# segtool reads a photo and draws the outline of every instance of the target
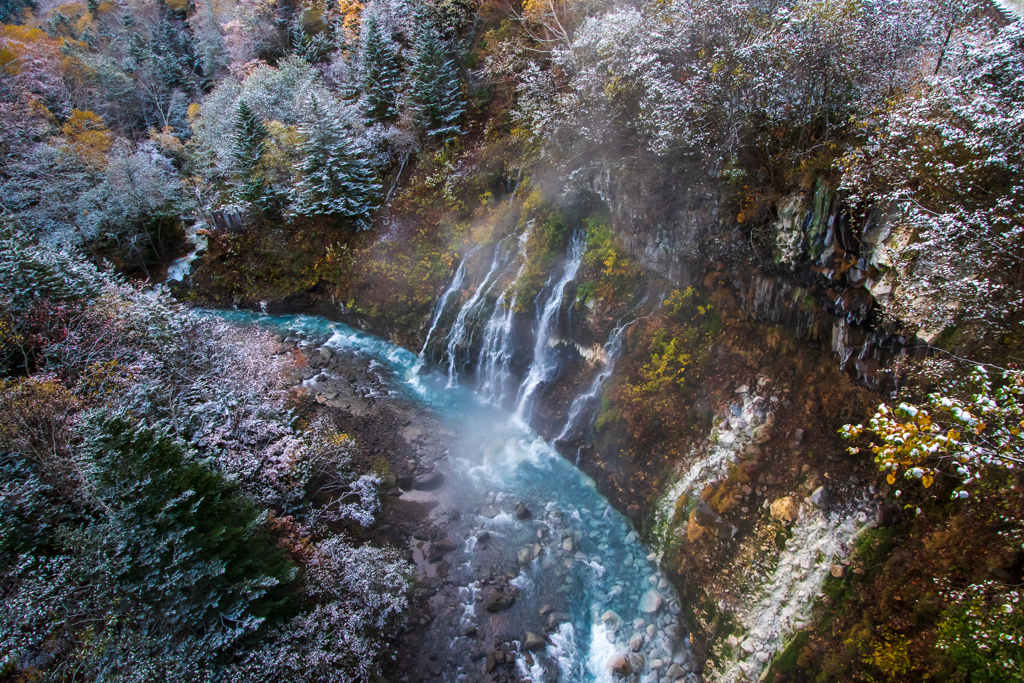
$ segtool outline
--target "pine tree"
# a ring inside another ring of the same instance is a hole
[[[297,187],[294,209],[297,213],[308,215],[327,214],[353,219],[357,227],[366,228],[379,187],[369,162],[357,153],[350,136],[337,116],[311,95],[300,131],[306,139],[301,148],[303,159],[302,178]]]
[[[444,46],[433,23],[427,17],[418,17],[415,23],[414,50],[409,73],[410,84],[407,93],[408,103],[418,122],[430,137],[447,139],[460,133],[459,119],[463,111],[459,82],[454,62],[446,57]]]
[[[233,157],[233,164],[239,180],[235,190],[235,196],[238,200],[262,205],[268,197],[268,191],[259,169],[264,153],[264,143],[269,136],[268,130],[245,101],[239,101],[236,117]]]
[[[400,69],[396,52],[385,36],[377,16],[370,15],[363,27],[363,38],[360,59],[362,73],[363,107],[366,118],[371,122],[390,122],[397,116],[397,89],[400,83]]]

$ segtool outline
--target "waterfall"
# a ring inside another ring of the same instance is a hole
[[[482,346],[478,366],[478,390],[481,395],[494,405],[502,404],[511,386],[512,375],[510,364],[515,351],[515,340],[513,328],[514,310],[514,292],[519,278],[527,266],[525,257],[515,277],[502,292],[485,326]],[[522,253],[533,226],[519,237],[518,253]]]
[[[503,240],[496,245],[493,258],[488,272],[472,296],[461,309],[449,333],[447,351],[449,361],[448,374],[448,387],[456,386],[458,379],[458,373],[457,352],[459,347],[465,343],[470,336],[470,325],[473,321],[471,317],[477,310],[497,281],[496,275],[500,273],[502,262],[502,246],[506,240]]]
[[[434,332],[451,296],[461,288],[463,281],[465,277],[468,263],[473,254],[479,249],[479,245],[468,252],[463,258],[451,283],[439,300],[434,312],[433,319],[422,348],[419,354],[419,358],[421,362],[425,359],[425,354],[429,346],[430,341]]]
[[[570,241],[568,258],[562,277],[552,289],[541,313],[538,323],[531,365],[528,373],[521,386],[513,419],[520,424],[524,424],[528,421],[534,393],[539,386],[550,379],[557,367],[556,359],[552,351],[552,336],[563,299],[565,287],[575,278],[586,250],[586,240],[581,232],[577,232]]]
[[[563,440],[572,436],[577,428],[577,424],[588,405],[599,397],[604,383],[613,373],[615,364],[622,350],[622,337],[625,330],[634,321],[615,327],[603,348],[604,358],[601,369],[593,379],[590,386],[586,392],[577,396],[571,404],[567,420],[562,430],[552,443]]]

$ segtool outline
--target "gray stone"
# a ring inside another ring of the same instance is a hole
[[[667,669],[666,675],[670,680],[674,680],[686,677],[686,671],[682,667],[677,664],[673,664]]]
[[[649,590],[644,593],[639,602],[639,608],[641,612],[649,614],[656,613],[660,608],[663,602],[663,597],[653,590]]]
[[[527,631],[523,646],[526,651],[534,651],[544,649],[546,646],[546,642],[544,638],[532,632]]]
[[[620,677],[627,677],[634,671],[628,658],[625,655],[619,654],[612,657],[608,660],[608,670],[612,675]]]
[[[830,499],[830,495],[827,489],[824,486],[820,486],[811,494],[810,499],[813,504],[820,508],[825,508],[829,505]]]
[[[441,473],[437,471],[418,476],[413,479],[412,486],[413,489],[427,491],[434,490],[441,487],[444,483],[445,479]]]
[[[566,552],[573,552],[575,546],[574,543],[574,538],[571,536],[566,536],[562,541],[562,549]]]
[[[643,645],[644,637],[639,633],[635,633],[630,637],[629,644],[630,650],[633,652],[638,652]]]
[[[608,627],[613,630],[616,630],[622,626],[622,618],[613,610],[606,610],[601,616],[601,621]]]
[[[441,560],[445,554],[449,553],[455,550],[457,547],[453,542],[445,538],[431,544],[429,549],[427,558],[429,562],[437,562]]]

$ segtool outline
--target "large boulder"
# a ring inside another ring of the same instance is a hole
[[[547,644],[544,638],[532,632],[527,631],[523,646],[526,651],[534,651],[544,649]]]
[[[662,596],[653,590],[649,590],[641,596],[639,604],[640,611],[646,614],[652,614],[658,612],[663,602]]]
[[[776,522],[787,525],[796,521],[799,515],[798,507],[793,498],[789,496],[785,496],[772,502],[769,509],[771,519]]]
[[[440,488],[444,483],[445,479],[442,473],[435,471],[430,473],[415,477],[412,482],[412,488],[416,490],[429,491]]]
[[[498,589],[493,589],[484,597],[483,605],[487,611],[494,613],[500,612],[510,608],[515,603],[515,595],[509,591],[505,591]]]
[[[608,660],[608,669],[611,674],[618,677],[628,677],[633,671],[632,665],[628,657],[623,654],[616,654]]]

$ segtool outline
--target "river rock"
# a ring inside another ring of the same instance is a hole
[[[334,355],[334,351],[328,347],[324,346],[319,348],[319,355],[325,360],[330,361]]]
[[[496,517],[500,514],[500,510],[490,505],[486,505],[481,508],[480,514],[486,518],[492,519]]]
[[[635,633],[630,637],[629,644],[630,650],[633,652],[638,652],[643,645],[644,637],[639,633]]]
[[[667,669],[666,675],[669,680],[675,680],[683,678],[686,676],[686,671],[679,665],[674,663]]]
[[[413,479],[412,488],[416,490],[427,491],[435,490],[443,485],[445,480],[444,475],[435,471],[430,473],[418,476]]]
[[[786,496],[772,502],[769,509],[770,515],[773,521],[784,524],[789,524],[796,521],[798,514],[798,508],[792,497]]]
[[[613,610],[608,610],[601,615],[601,620],[609,629],[616,630],[622,626],[622,618]]]
[[[526,505],[522,501],[516,505],[515,510],[515,515],[517,519],[522,520],[530,519],[532,517],[532,513]]]
[[[572,553],[575,547],[574,542],[574,538],[571,536],[566,536],[562,541],[562,549],[566,552]]]
[[[811,502],[816,506],[823,509],[829,506],[830,496],[828,491],[824,486],[820,486],[811,494],[810,498]]]
[[[518,551],[517,556],[518,563],[521,565],[527,565],[532,561],[533,557],[533,550],[532,546],[528,546],[523,548]]]
[[[608,660],[608,669],[612,675],[620,677],[627,677],[634,671],[629,660],[624,654],[616,654]]]
[[[511,593],[495,589],[488,593],[484,598],[483,604],[486,610],[492,613],[496,613],[510,608],[515,601],[515,596]]]
[[[539,609],[539,613],[541,616],[545,616],[549,614],[553,611],[553,606],[550,604],[545,604]]]
[[[568,622],[571,620],[571,615],[563,612],[552,612],[548,618],[548,627],[552,630],[556,629],[560,624]]]
[[[428,562],[438,562],[448,553],[454,551],[457,547],[453,542],[446,538],[445,538],[431,544],[428,553]]]
[[[663,602],[663,597],[653,590],[649,590],[644,593],[639,602],[639,608],[641,612],[648,614],[656,613],[660,608]]]
[[[490,533],[486,530],[482,530],[476,533],[476,539],[478,543],[486,543],[490,538]]]
[[[523,646],[526,651],[534,651],[544,649],[546,646],[546,642],[544,638],[532,632],[527,631]]]

